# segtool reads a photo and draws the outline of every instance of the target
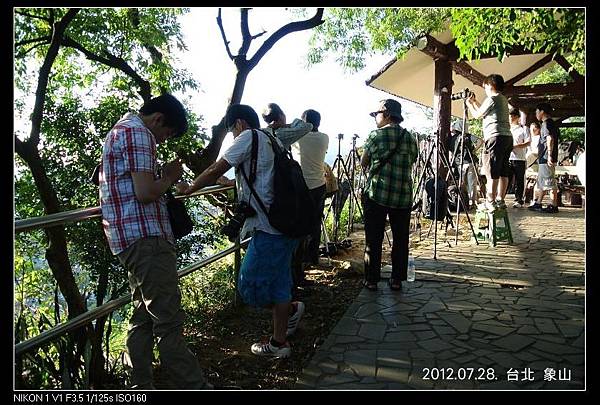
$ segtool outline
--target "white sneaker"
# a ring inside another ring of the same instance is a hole
[[[523,207],[523,204],[522,204],[518,202],[514,202],[512,206],[514,208],[519,208]]]
[[[485,211],[491,212],[495,211],[496,208],[495,203],[487,200],[485,202],[478,204],[478,209],[483,210],[487,210]]]
[[[300,301],[291,303],[296,307],[296,312],[289,317],[287,327],[287,331],[286,336],[288,337],[294,334],[302,317],[305,310],[305,304]]]
[[[251,347],[251,352],[256,355],[261,356],[268,356],[278,358],[286,358],[290,357],[291,353],[291,348],[287,340],[283,346],[277,347],[271,344],[270,340],[264,344],[264,342],[254,343]]]
[[[496,208],[500,209],[504,209],[506,208],[506,204],[504,200],[505,199],[496,199],[494,203],[496,207]]]

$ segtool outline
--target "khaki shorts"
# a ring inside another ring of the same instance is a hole
[[[555,176],[555,167],[552,167],[547,164],[538,164],[538,172],[536,185],[536,189],[542,191],[553,190],[557,190],[557,182]]]

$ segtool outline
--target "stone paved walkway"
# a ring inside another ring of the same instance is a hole
[[[509,208],[514,244],[499,243],[495,248],[469,241],[461,241],[454,247],[454,237],[448,236],[453,245],[449,248],[442,231],[438,232],[437,260],[433,259],[432,241],[427,240],[411,251],[416,261],[417,281],[404,284],[402,293],[390,291],[384,279],[376,293],[363,289],[315,355],[296,384],[296,389],[356,390],[391,389],[585,389],[584,373],[585,231],[584,210],[564,207],[556,216]],[[461,226],[461,233],[470,233],[469,228]]]

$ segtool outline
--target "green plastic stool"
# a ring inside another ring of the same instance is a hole
[[[476,212],[475,218],[473,223],[475,232],[475,236],[478,241],[488,241],[488,228],[489,218],[487,210],[482,210],[478,208]]]
[[[486,239],[491,246],[496,246],[497,242],[502,241],[508,241],[509,245],[513,243],[513,239],[508,214],[505,207],[502,209],[497,209],[492,212],[478,209],[476,213],[474,227],[477,240],[486,241]],[[486,224],[482,225],[485,220]]]

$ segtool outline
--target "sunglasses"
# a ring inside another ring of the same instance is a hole
[[[376,117],[379,113],[383,113],[386,111],[375,111],[377,112],[372,112],[368,114],[372,117]]]

